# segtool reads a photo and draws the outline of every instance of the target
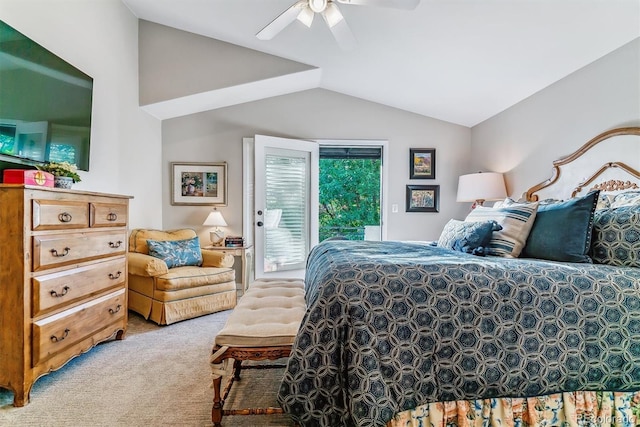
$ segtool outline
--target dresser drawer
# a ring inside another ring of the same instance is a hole
[[[126,231],[113,231],[59,234],[33,236],[33,272],[46,269],[99,258],[124,254],[126,249]]]
[[[127,224],[128,214],[127,204],[103,203],[90,203],[90,227],[115,227],[124,226]]]
[[[89,203],[80,201],[65,201],[41,199],[34,199],[32,203],[32,230],[39,230],[65,229],[76,228],[89,228]]]
[[[124,318],[127,309],[125,299],[125,289],[121,289],[112,293],[49,317],[33,322],[33,340],[32,361],[33,367],[70,346],[111,325]]]
[[[65,271],[43,275],[32,278],[32,316],[36,317],[44,313],[79,300],[88,296],[113,287],[123,287],[126,280],[126,261],[125,257],[97,263],[92,265]]]

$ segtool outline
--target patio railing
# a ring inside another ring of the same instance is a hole
[[[322,241],[332,237],[340,237],[349,240],[380,240],[380,227],[376,225],[374,226],[344,227],[320,227],[319,232],[319,239]]]

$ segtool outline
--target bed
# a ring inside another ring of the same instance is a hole
[[[295,341],[278,395],[279,404],[302,426],[332,426],[597,425],[640,425],[640,189],[640,173],[628,161],[640,162],[640,128],[620,128],[600,134],[571,155],[554,162],[552,177],[528,190],[523,201],[506,200],[500,207],[475,209],[464,221],[450,221],[437,243],[329,241],[316,246],[308,256],[305,296],[308,308]],[[525,222],[530,225],[511,242],[511,221]],[[474,232],[452,242],[446,230],[459,232],[472,228]],[[492,228],[479,241],[471,242],[488,223]],[[602,159],[623,153],[627,162]],[[569,164],[579,164],[578,172],[563,172]],[[563,194],[542,200],[554,191]],[[616,149],[603,147],[614,142]]]

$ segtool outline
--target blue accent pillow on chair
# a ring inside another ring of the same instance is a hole
[[[458,251],[482,256],[486,254],[486,249],[491,239],[493,231],[498,231],[503,228],[495,221],[471,222],[465,222],[452,219],[445,226],[437,243],[437,246]]]
[[[201,266],[203,261],[198,236],[191,239],[168,241],[163,241],[147,240],[147,244],[149,248],[149,255],[164,260],[169,269],[182,266]]]
[[[590,250],[595,207],[598,201],[599,190],[590,192],[584,196],[562,201],[539,205],[537,215],[523,250],[523,256],[533,258],[565,262],[591,263],[592,261],[588,254]]]

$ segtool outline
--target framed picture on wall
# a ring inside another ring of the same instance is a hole
[[[439,212],[439,193],[440,185],[406,185],[406,212]]]
[[[172,192],[171,205],[214,205],[227,206],[227,166],[226,162],[213,163],[193,163],[171,162],[172,182],[171,186]]]
[[[435,149],[431,148],[427,149],[411,148],[410,151],[410,179],[435,179],[435,166],[436,168]]]

